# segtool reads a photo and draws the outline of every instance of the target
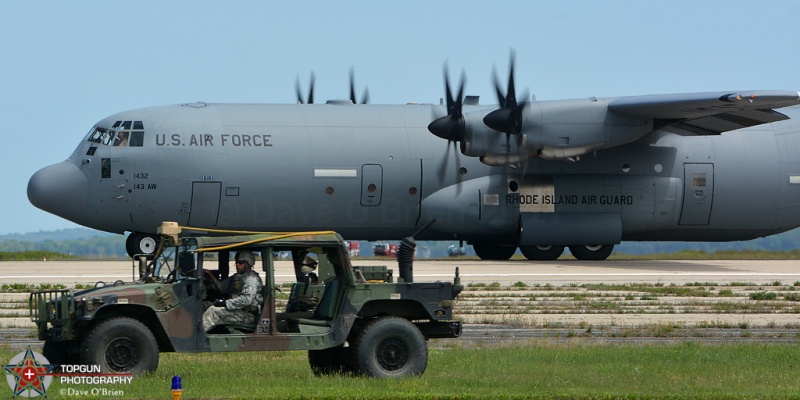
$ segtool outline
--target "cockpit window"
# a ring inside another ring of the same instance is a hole
[[[96,126],[87,136],[87,141],[107,146],[122,147],[142,147],[144,142],[144,130],[142,121],[117,121],[109,128]]]

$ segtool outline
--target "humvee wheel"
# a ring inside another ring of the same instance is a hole
[[[354,369],[349,358],[350,347],[346,348],[342,346],[320,350],[308,350],[308,358],[311,369],[316,376],[320,376],[334,374],[346,374],[354,372]]]
[[[395,317],[382,317],[372,321],[361,332],[355,342],[354,351],[356,363],[360,372],[368,376],[384,378],[399,378],[424,374],[427,365],[428,351],[425,339],[419,329],[406,319]]]
[[[129,318],[114,318],[98,324],[84,340],[81,347],[81,364],[99,365],[103,372],[112,373],[130,373],[137,375],[142,373],[155,371],[158,365],[159,357],[158,347],[153,335],[149,329],[139,321]]]

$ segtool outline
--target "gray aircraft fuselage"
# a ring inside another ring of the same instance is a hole
[[[531,158],[527,165],[490,166],[450,149],[447,141],[432,135],[427,126],[441,111],[437,105],[358,105],[348,104],[293,105],[217,104],[198,103],[147,108],[118,113],[97,123],[66,161],[40,169],[29,181],[28,196],[35,206],[79,224],[108,232],[154,233],[162,221],[178,221],[181,225],[208,228],[268,231],[336,230],[349,240],[396,240],[414,233],[431,223],[415,237],[422,240],[455,240],[509,246],[558,246],[612,244],[625,240],[664,241],[724,241],[753,239],[800,227],[800,108],[780,108],[789,119],[707,136],[684,135],[658,129],[626,144],[561,159]],[[464,114],[485,114],[498,107],[465,104]],[[114,138],[114,133],[124,132],[124,138]]]

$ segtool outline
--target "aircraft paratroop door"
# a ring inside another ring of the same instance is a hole
[[[212,227],[217,225],[220,205],[221,182],[193,182],[191,206],[188,225],[194,227]]]
[[[362,167],[362,181],[361,204],[363,206],[376,206],[380,205],[382,196],[382,166],[377,164],[364,164]]]
[[[713,164],[707,163],[688,163],[684,164],[685,170],[683,203],[680,220],[680,225],[708,225],[713,199],[713,172],[714,168]]]

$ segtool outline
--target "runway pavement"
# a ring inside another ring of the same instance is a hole
[[[452,280],[457,266],[464,284],[497,282],[505,286],[521,281],[529,285],[540,284],[562,285],[592,283],[644,283],[683,284],[693,282],[710,282],[718,284],[741,282],[760,284],[780,281],[788,285],[800,280],[800,260],[785,260],[751,261],[746,260],[670,261],[649,260],[645,261],[619,261],[609,260],[598,262],[574,261],[555,261],[545,262],[511,261],[502,262],[492,261],[461,260],[433,261],[421,260],[414,263],[414,280],[421,281]],[[138,277],[138,268],[129,261],[38,261],[22,262],[0,262],[0,284],[25,283],[60,283],[69,285],[77,283],[90,284],[100,281],[111,283],[117,280],[129,282]],[[276,282],[290,282],[295,279],[289,261],[277,261]],[[367,260],[354,260],[353,265],[385,265],[394,270],[394,277],[399,275],[396,263],[385,260]]]

